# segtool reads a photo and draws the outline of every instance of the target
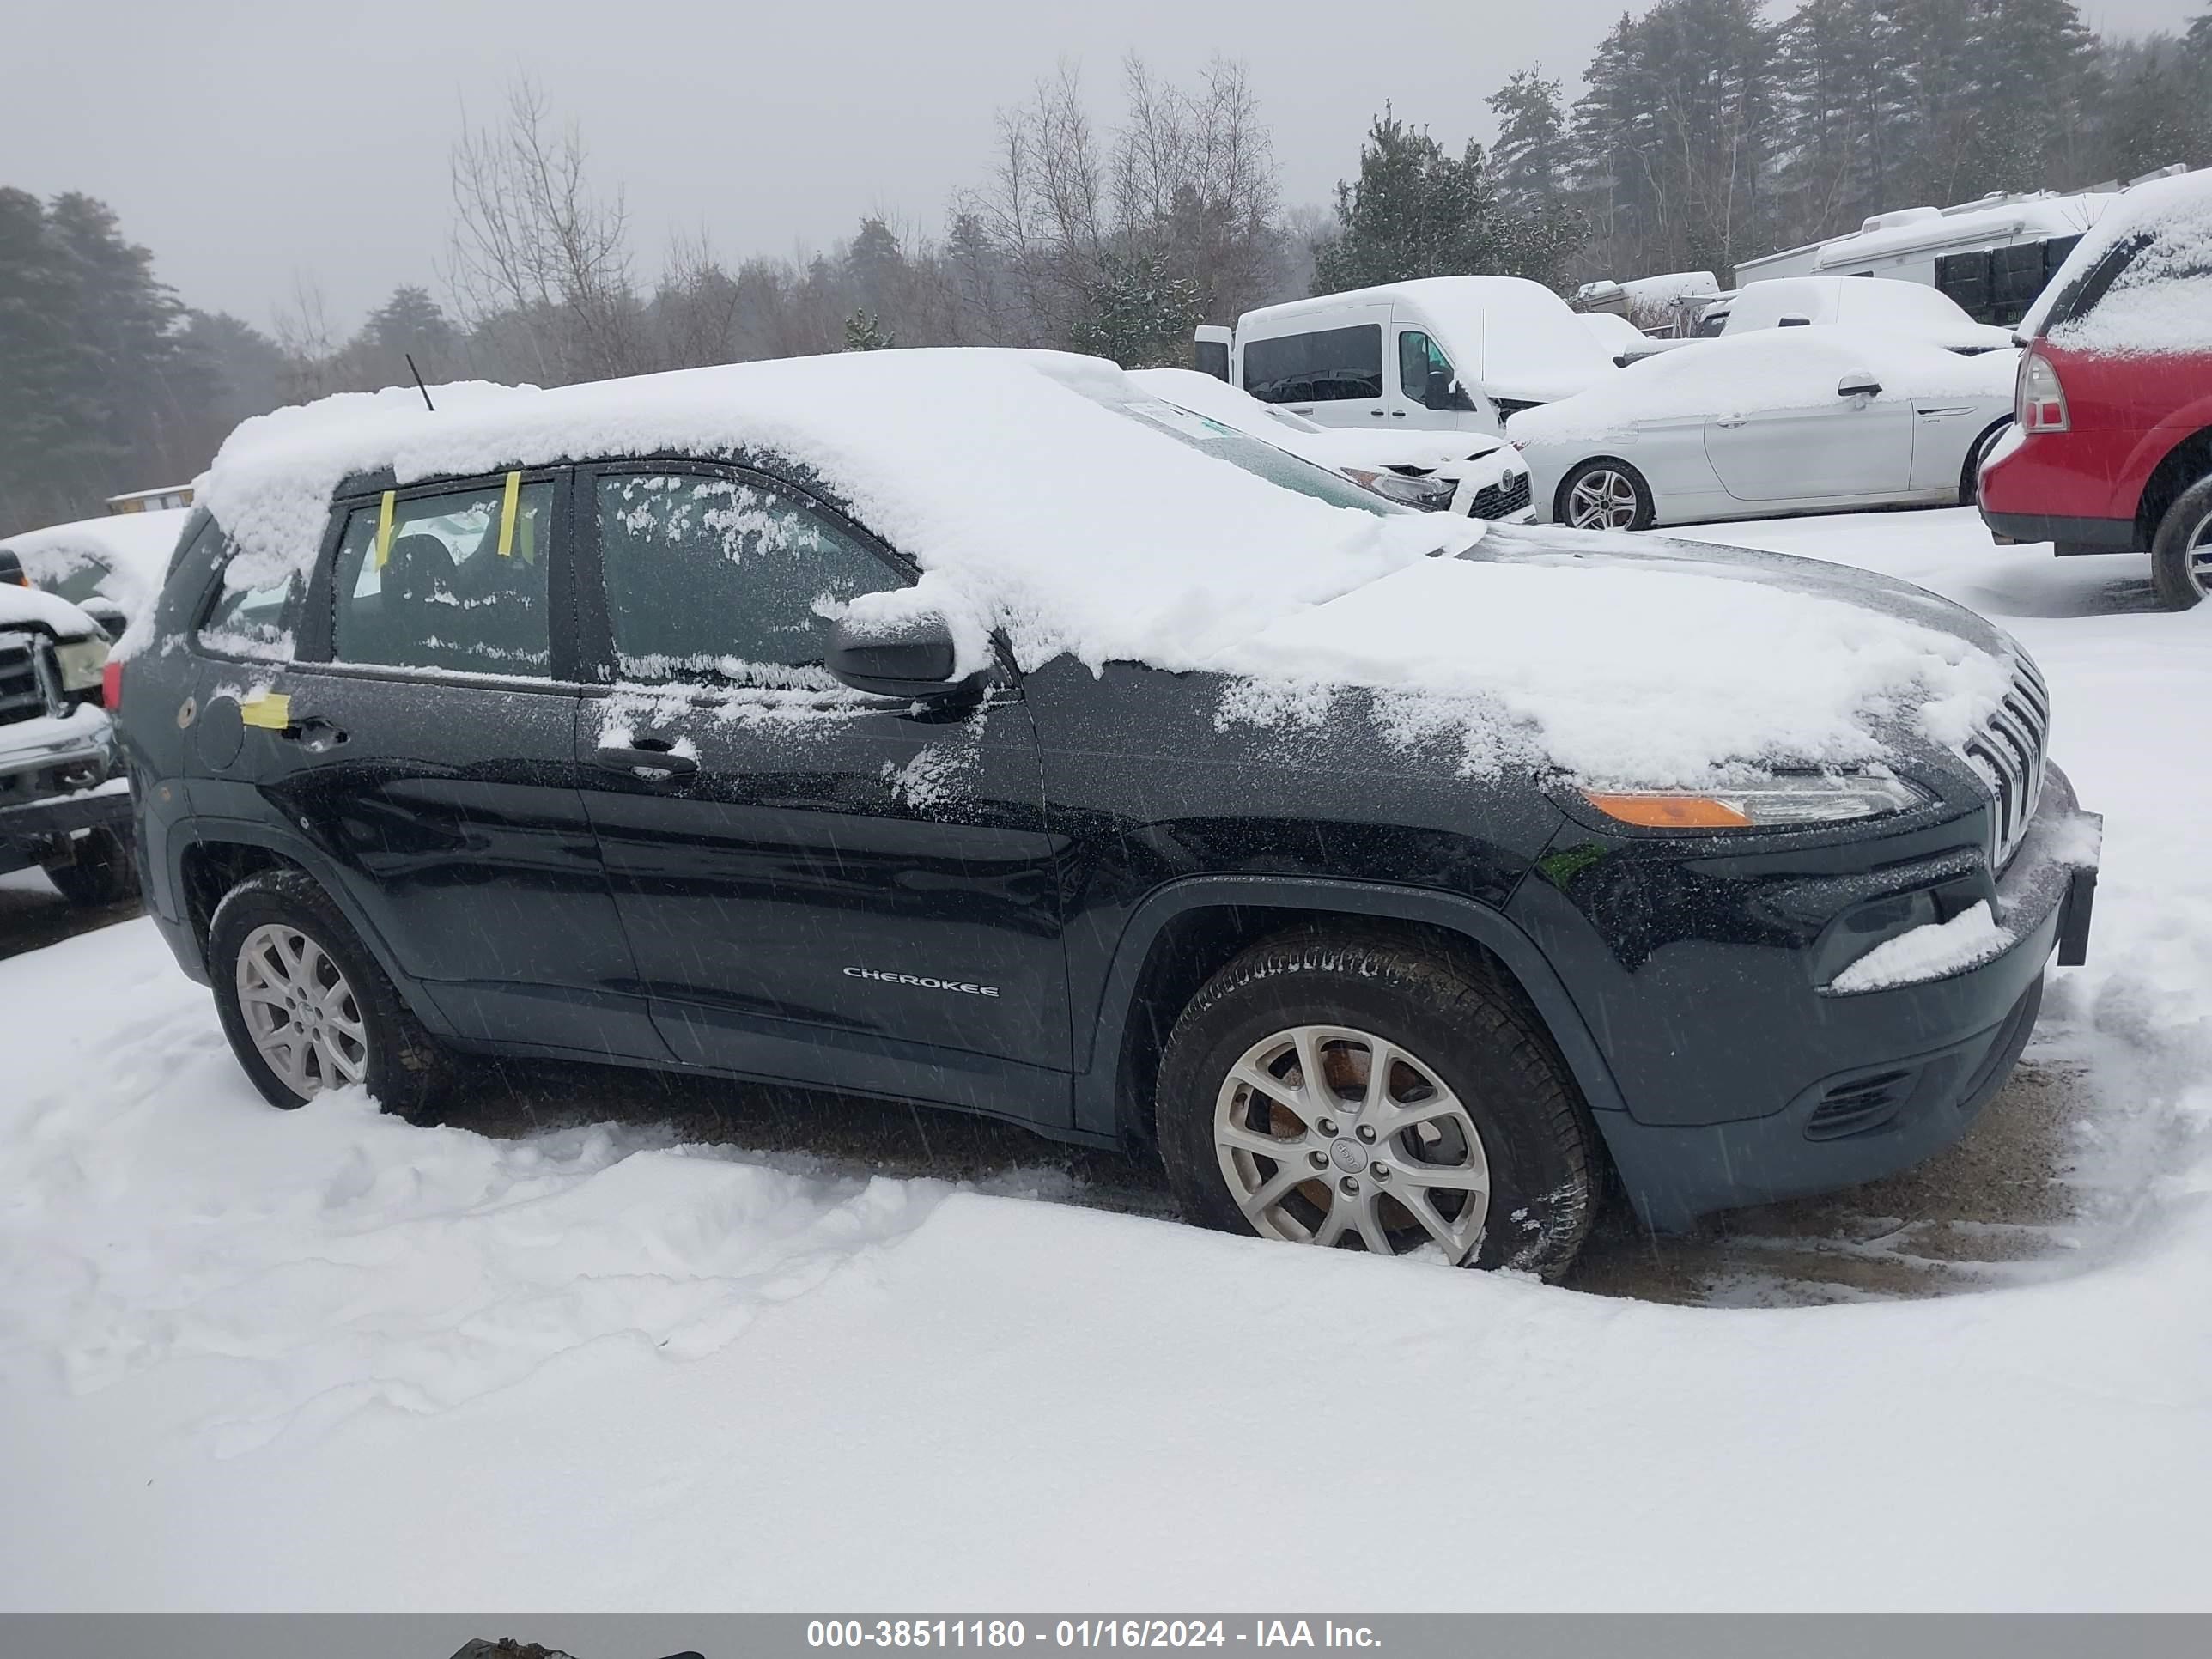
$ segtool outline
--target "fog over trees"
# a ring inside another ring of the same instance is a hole
[[[849,241],[802,258],[725,257],[703,224],[650,258],[638,246],[620,184],[594,171],[586,137],[526,80],[454,135],[451,244],[356,328],[334,324],[310,277],[278,303],[271,331],[185,306],[99,201],[0,188],[0,532],[98,511],[106,495],[189,478],[238,419],[287,401],[394,384],[471,377],[550,384],[669,368],[815,352],[937,344],[1038,345],[1097,352],[1133,366],[1185,361],[1191,326],[1313,290],[1468,270],[1525,275],[1565,290],[1583,278],[1710,268],[1854,228],[1868,213],[2013,189],[2073,188],[2172,162],[2212,163],[2212,4],[2179,36],[2098,38],[2070,0],[1662,0],[1618,21],[1574,84],[1555,66],[1526,65],[1437,130],[1381,110],[1328,207],[1285,203],[1261,93],[1238,63],[1218,59],[1181,85],[1132,56],[1110,100],[1065,68],[1000,115],[996,145],[931,228],[865,216]],[[1468,135],[1495,123],[1487,149]]]

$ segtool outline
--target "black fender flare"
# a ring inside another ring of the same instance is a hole
[[[1515,978],[1544,1023],[1592,1110],[1626,1109],[1607,1060],[1565,985],[1540,948],[1505,915],[1491,906],[1455,894],[1382,883],[1224,874],[1181,878],[1152,890],[1130,915],[1118,939],[1102,983],[1089,1065],[1074,1077],[1074,1121],[1078,1132],[1130,1141],[1142,1133],[1121,1096],[1124,1039],[1140,976],[1162,931],[1174,919],[1197,908],[1260,909],[1285,912],[1285,926],[1304,917],[1359,917],[1425,923],[1460,935],[1491,951]]]
[[[185,891],[185,867],[187,853],[193,848],[208,844],[251,846],[267,851],[302,870],[319,884],[345,919],[416,1018],[435,1035],[452,1037],[453,1027],[435,1002],[402,969],[384,937],[356,903],[336,865],[305,836],[282,833],[258,821],[196,816],[176,826],[168,836],[167,876],[180,902]],[[193,931],[193,945],[200,953],[203,979],[206,974],[205,939]],[[189,913],[179,917],[185,927],[192,927]]]

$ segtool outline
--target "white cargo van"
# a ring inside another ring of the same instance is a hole
[[[1232,332],[1212,327],[1198,331],[1195,361],[1261,399],[1329,427],[1503,432],[1504,418],[1516,412],[1577,393],[1620,372],[1565,302],[1539,283],[1510,276],[1464,276],[1413,280],[1280,304],[1244,313]]]

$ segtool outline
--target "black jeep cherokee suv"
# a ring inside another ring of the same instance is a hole
[[[225,581],[227,532],[203,512],[172,568],[149,648],[126,664],[122,708],[151,908],[187,973],[211,986],[240,1062],[277,1106],[359,1081],[393,1111],[426,1109],[478,1054],[579,1057],[926,1101],[1011,1119],[1066,1141],[1156,1146],[1188,1217],[1233,1231],[1558,1274],[1574,1257],[1610,1170],[1646,1223],[1676,1229],[1715,1209],[1832,1188],[1893,1170],[1954,1139],[2007,1076],[2030,1032],[2048,959],[2079,960],[2087,933],[2094,825],[2043,755],[2047,702],[2033,669],[1996,629],[1914,589],[1835,567],[1650,539],[1621,558],[1684,558],[1942,624],[2016,666],[2005,710],[1963,750],[1900,744],[1903,804],[1853,822],[1747,826],[1741,817],[1635,823],[1525,770],[1470,779],[1455,750],[1382,746],[1356,696],[1294,733],[1218,719],[1218,677],[1069,659],[959,675],[945,629],[868,629],[823,603],[910,584],[915,568],[793,457],[750,453],[582,461],[398,484],[391,474],[354,476],[336,491],[319,554],[265,587]],[[1875,946],[1989,904],[2000,945],[1849,994],[1834,982]],[[781,556],[717,558],[680,502],[738,491]],[[1496,530],[1462,557],[1556,557],[1570,532]],[[1296,464],[1243,440],[1219,447],[1271,477]]]

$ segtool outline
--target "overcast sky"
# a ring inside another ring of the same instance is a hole
[[[556,112],[580,122],[600,181],[627,189],[641,270],[655,270],[670,234],[705,226],[724,258],[821,246],[848,236],[868,211],[934,231],[950,192],[987,174],[997,108],[1017,102],[1065,56],[1079,62],[1100,110],[1111,112],[1121,57],[1133,49],[1179,80],[1217,52],[1245,60],[1273,130],[1286,203],[1318,202],[1355,167],[1360,136],[1384,100],[1451,144],[1490,133],[1482,99],[1513,70],[1536,60],[1572,82],[1625,0],[1404,0],[1365,7],[1316,0],[657,0],[627,5],[603,0],[392,0],[337,6],[310,0],[21,0],[8,8],[0,182],[44,195],[72,189],[105,198],[186,303],[266,324],[298,272],[319,281],[337,322],[348,328],[400,282],[435,282],[451,211],[447,158],[464,108],[477,119],[495,114],[517,71],[536,77]],[[2093,0],[2082,8],[2093,26],[2122,33],[2177,26],[2203,0]]]

